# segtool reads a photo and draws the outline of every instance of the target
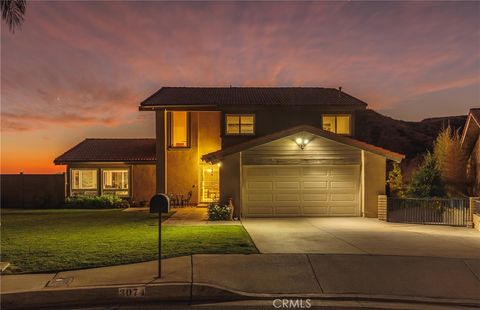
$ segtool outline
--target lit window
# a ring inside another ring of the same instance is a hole
[[[175,148],[189,147],[189,116],[188,112],[182,112],[169,112],[170,127],[169,132],[170,132],[169,137],[169,147]]]
[[[83,190],[93,189],[96,190],[97,188],[97,170],[93,169],[72,169],[71,171],[72,185],[72,189],[76,189]]]
[[[348,115],[323,115],[322,119],[322,123],[323,129],[324,130],[339,134],[345,135],[349,135],[351,134],[350,125],[350,115],[346,114]]]
[[[129,181],[128,174],[128,169],[111,169],[106,170],[103,170],[103,189],[106,190],[128,190]]]
[[[245,115],[230,114],[226,116],[226,134],[231,135],[243,135],[254,134],[255,128],[255,118],[253,114]]]

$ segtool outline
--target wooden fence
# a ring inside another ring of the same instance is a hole
[[[65,174],[21,174],[4,174],[0,175],[1,191],[1,208],[57,208],[63,206],[65,199]]]

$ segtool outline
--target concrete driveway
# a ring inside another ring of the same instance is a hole
[[[358,218],[281,218],[271,219],[252,218],[243,220],[243,224],[261,253],[301,253],[356,254],[397,255],[425,256],[459,258],[475,258],[480,259],[480,231],[459,227],[387,223],[376,219]]]

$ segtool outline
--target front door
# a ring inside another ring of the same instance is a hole
[[[219,167],[216,165],[206,164],[202,164],[200,169],[201,175],[201,202],[209,202],[218,201],[220,193],[219,190]]]

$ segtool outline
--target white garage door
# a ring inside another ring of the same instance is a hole
[[[243,166],[242,179],[242,211],[244,216],[249,217],[313,216],[360,216],[359,183],[360,185],[359,166],[253,166]]]

